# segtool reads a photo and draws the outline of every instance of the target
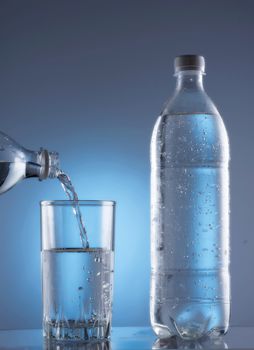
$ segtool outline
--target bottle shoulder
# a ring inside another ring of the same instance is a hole
[[[0,161],[3,162],[3,161],[8,162],[25,162],[26,158],[25,149],[20,145],[13,139],[4,133],[0,131]]]
[[[184,89],[181,91],[176,91],[172,97],[166,102],[165,107],[162,114],[167,115],[184,114],[188,113],[189,114],[199,114],[203,113],[204,114],[219,115],[218,109],[212,100],[207,94],[204,90],[192,90]]]

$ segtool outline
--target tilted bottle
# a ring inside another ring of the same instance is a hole
[[[227,332],[229,324],[230,308],[229,239],[229,146],[227,133],[219,112],[204,90],[203,81],[205,62],[203,56],[191,55],[176,56],[175,62],[176,90],[157,120],[153,132],[151,146],[151,276],[150,313],[152,327],[159,338],[169,338],[173,336],[179,336],[184,339],[193,339],[208,335],[216,336]]]
[[[31,151],[24,148],[11,138],[2,132],[0,132],[0,195],[13,187],[16,183],[25,178],[36,177],[40,180],[56,177],[59,164],[58,152],[49,152],[43,148],[39,151]]]

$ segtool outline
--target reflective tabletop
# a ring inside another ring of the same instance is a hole
[[[27,330],[8,330],[0,331],[0,350],[6,350],[10,349],[14,350],[72,350],[129,350],[133,349],[137,350],[146,349],[156,350],[163,349],[242,349],[254,349],[254,327],[231,327],[227,335],[216,340],[204,339],[194,343],[180,342],[174,339],[167,343],[157,340],[151,328],[147,327],[113,327],[111,341],[103,343],[73,344],[58,344],[46,343],[43,341],[42,332],[40,329]]]

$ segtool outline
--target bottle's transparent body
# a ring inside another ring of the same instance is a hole
[[[49,152],[43,148],[39,152],[27,150],[7,135],[0,131],[0,194],[5,192],[12,188],[16,183],[25,178],[36,177],[42,180],[48,178],[48,177],[53,178],[57,176],[57,171],[59,163],[58,154],[54,152]]]
[[[177,86],[174,96],[168,103],[156,122],[153,132],[151,146],[151,261],[152,265],[151,278],[151,294],[150,307],[152,327],[159,338],[169,338],[173,336],[179,336],[184,339],[200,338],[205,335],[216,335],[223,334],[228,330],[230,310],[229,244],[229,175],[228,171],[229,153],[228,137],[222,119],[214,105],[203,89],[202,80],[202,72],[198,70],[185,70],[177,73]]]

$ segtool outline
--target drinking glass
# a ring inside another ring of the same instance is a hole
[[[72,201],[65,200],[41,201],[41,235],[43,310],[43,334],[46,339],[61,341],[79,341],[104,340],[109,338],[111,326],[114,261],[114,230],[115,202],[111,201],[86,200],[80,200],[79,205],[84,225],[87,232],[89,247],[83,245],[78,223]]]

